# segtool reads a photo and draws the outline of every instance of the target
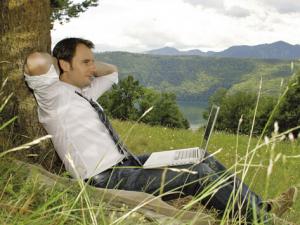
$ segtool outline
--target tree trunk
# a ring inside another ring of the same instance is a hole
[[[2,111],[0,119],[0,124],[17,114],[17,120],[11,125],[0,132],[0,151],[4,151],[14,146],[22,144],[31,141],[36,138],[46,134],[43,128],[38,122],[36,103],[32,94],[24,82],[23,73],[23,66],[26,56],[33,51],[51,52],[51,38],[50,34],[51,24],[50,17],[51,13],[50,0],[0,0],[0,82],[0,86],[7,76],[8,82],[4,89],[4,95],[7,96],[13,92],[13,97],[5,108],[4,112]],[[14,153],[15,157],[25,161],[39,163],[49,170],[53,169],[52,161],[57,162],[57,156],[53,150],[52,145],[48,139],[38,146],[29,149]]]

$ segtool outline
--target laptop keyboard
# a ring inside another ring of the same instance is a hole
[[[196,149],[188,149],[177,151],[174,156],[174,160],[178,160],[194,158],[199,158],[200,155],[199,148],[194,148]]]

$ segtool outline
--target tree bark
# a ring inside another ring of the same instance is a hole
[[[17,114],[17,119],[13,124],[1,131],[0,144],[0,151],[4,151],[14,146],[31,141],[36,138],[46,134],[42,126],[38,123],[37,110],[37,106],[32,93],[25,84],[23,76],[23,67],[26,56],[33,51],[51,52],[51,38],[50,33],[51,27],[50,14],[51,16],[50,0],[0,0],[0,86],[7,76],[8,82],[4,89],[4,95],[7,96],[13,92],[13,97],[0,115],[0,124]],[[15,157],[25,161],[39,163],[51,171],[56,166],[52,165],[52,161],[57,162],[57,157],[49,140],[37,146],[20,152],[14,153]]]

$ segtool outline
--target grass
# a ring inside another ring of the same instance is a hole
[[[252,190],[261,195],[266,199],[272,198],[278,195],[292,185],[300,186],[300,174],[297,172],[300,168],[299,157],[300,159],[300,144],[299,140],[292,142],[287,139],[278,143],[272,147],[271,144],[261,148],[256,152],[246,177],[245,182],[250,186]],[[136,125],[129,135],[127,131],[134,125],[130,122],[122,122],[115,119],[114,125],[124,139],[130,149],[137,154],[143,154],[162,150],[175,149],[198,146],[201,144],[203,131],[194,132],[187,130],[171,129],[160,127],[152,127],[142,124]],[[215,156],[216,158],[229,168],[236,163],[236,158],[240,159],[245,156],[250,136],[244,135],[239,136],[237,149],[236,144],[237,136],[235,135],[222,132],[215,132],[210,142],[208,151],[212,153],[221,149],[223,150]],[[287,214],[285,218],[296,223],[300,221],[300,201],[297,201],[292,210]],[[273,165],[270,179],[266,179],[271,157],[279,157]],[[250,145],[250,149],[255,148],[258,138],[252,138]],[[236,165],[240,170],[245,165]]]
[[[93,207],[97,208],[94,218],[100,224],[109,224],[128,211],[125,205],[123,210],[115,209],[111,206],[103,202],[97,205],[88,202],[84,195],[78,196],[80,190],[80,186],[76,189],[66,189],[61,187],[45,188],[38,183],[32,176],[24,180],[23,177],[28,177],[22,171],[7,162],[4,155],[0,165],[1,169],[0,194],[0,224],[58,224],[62,221],[66,224],[95,224],[91,219],[88,208]],[[276,144],[274,149],[268,146],[262,148],[255,154],[252,165],[249,169],[245,181],[256,192],[264,197],[264,199],[271,198],[277,195],[292,185],[298,185],[300,181],[300,175],[297,171],[300,169],[299,158],[288,158],[291,156],[299,155],[299,141],[284,141]],[[202,131],[194,132],[189,130],[171,129],[157,126],[153,127],[143,124],[113,120],[113,125],[123,138],[130,149],[137,154],[143,154],[163,150],[199,146],[202,138]],[[236,146],[236,135],[229,134],[221,132],[215,132],[211,140],[208,150],[212,153],[222,148],[222,151],[215,156],[226,166],[230,167],[235,164]],[[286,214],[284,218],[294,222],[300,221],[300,201],[297,201],[291,211]],[[244,156],[247,148],[249,136],[239,136],[239,144],[236,158],[240,158]],[[139,224],[150,223],[143,216],[133,213],[120,224],[131,224],[138,219]],[[266,179],[269,165],[269,158],[274,155],[281,154],[280,158],[274,164],[270,179]],[[250,149],[256,146],[257,139],[253,138],[250,144]],[[242,164],[238,167],[242,168]]]
[[[129,211],[128,207],[124,205],[120,207],[116,207],[99,200],[101,195],[97,198],[91,198],[92,210],[86,200],[84,195],[79,195],[82,189],[76,182],[75,185],[70,184],[69,186],[57,184],[51,185],[45,185],[39,181],[38,177],[40,174],[31,173],[24,167],[19,165],[8,158],[0,158],[1,171],[0,188],[1,186],[0,197],[0,224],[6,225],[7,224],[72,224],[111,224],[121,216]],[[146,219],[137,212],[129,215],[123,224],[132,224],[138,220],[142,223]],[[94,218],[90,216],[91,212],[95,213]],[[93,219],[99,222],[94,223]],[[85,193],[89,193],[87,188]]]
[[[75,185],[60,185],[46,186],[39,182],[37,174],[32,174],[12,161],[7,157],[13,152],[28,149],[31,145],[40,143],[46,136],[27,144],[0,153],[0,169],[1,173],[0,186],[0,224],[131,224],[135,223],[142,224],[156,223],[147,219],[142,215],[130,209],[125,205],[121,207],[115,207],[99,198],[90,198],[88,189],[82,181]],[[292,185],[300,186],[299,162],[300,154],[300,143],[297,139],[292,142],[287,139],[270,137],[258,147],[261,143],[259,139],[244,135],[236,135],[220,132],[215,132],[210,142],[208,152],[217,153],[215,157],[232,171],[242,171],[239,175],[250,188],[265,199],[273,198]],[[203,129],[196,132],[190,130],[172,129],[156,126],[150,126],[143,124],[113,120],[114,126],[130,149],[136,154],[145,154],[156,151],[193,147],[201,144]],[[298,200],[290,211],[285,215],[283,219],[296,223],[300,222],[300,201]],[[12,123],[15,118],[4,122],[0,130]],[[4,98],[1,108],[0,113],[11,96]],[[185,205],[193,207],[193,203],[198,199],[193,198]],[[225,217],[220,224],[228,224]],[[187,224],[194,224],[192,220]],[[242,224],[238,220],[236,224]]]

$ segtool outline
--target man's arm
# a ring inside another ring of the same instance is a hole
[[[91,84],[91,88],[87,89],[87,93],[89,97],[93,98],[95,100],[99,98],[102,94],[111,88],[113,84],[118,83],[118,71],[117,66],[106,63],[97,61],[96,66],[96,71],[97,75],[95,74],[96,79],[93,80]],[[110,76],[105,76],[108,75]]]
[[[114,65],[102,62],[100,62],[98,61],[96,65],[96,71],[95,75],[96,77],[108,75],[115,72],[118,72],[118,70],[116,66]]]
[[[47,73],[51,65],[53,64],[55,68],[59,75],[58,63],[57,65],[57,59],[49,54],[47,53],[37,52],[33,52],[35,53],[31,53],[27,58],[25,62],[24,68],[24,72],[27,74],[32,76],[36,76],[41,75]]]

